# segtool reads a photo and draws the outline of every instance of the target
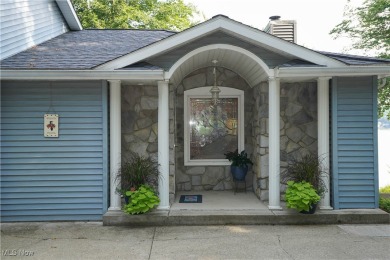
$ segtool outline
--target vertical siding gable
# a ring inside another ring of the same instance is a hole
[[[107,181],[108,177],[107,146],[107,87],[105,82],[55,82],[51,84],[47,82],[2,82],[1,91],[1,208],[2,221],[88,220],[100,220],[107,209]],[[44,138],[43,133],[43,114],[50,112],[59,114],[59,138]]]
[[[350,208],[378,208],[378,180],[377,157],[377,83],[375,77],[357,77],[355,78],[333,78],[332,84],[332,163],[334,202],[335,209]]]
[[[0,59],[4,59],[17,53],[48,40],[68,31],[67,25],[62,15],[62,14],[54,0],[33,0],[35,1],[25,0],[16,1],[10,0],[2,0],[0,6],[1,28],[0,27],[1,35],[0,46],[1,52]]]

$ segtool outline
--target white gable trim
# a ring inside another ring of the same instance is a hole
[[[97,67],[96,70],[112,70],[124,67],[129,65],[159,54],[164,53],[177,47],[199,38],[203,37],[216,31],[221,30],[229,34],[234,35],[239,38],[244,38],[252,43],[271,50],[285,53],[285,54],[309,61],[323,66],[336,67],[346,66],[345,64],[336,60],[311,50],[283,40],[271,35],[222,16],[218,16],[205,22],[155,43],[128,54]]]
[[[263,32],[259,32],[254,28],[249,27],[241,28],[236,24],[228,26],[231,30],[230,34],[234,35],[241,38],[245,37],[253,43],[260,45],[265,48],[277,52],[282,52],[287,55],[292,56],[311,62],[315,64],[321,65],[329,67],[343,67],[347,65],[337,60],[328,57],[324,55],[311,50],[293,43],[288,42],[277,37]]]
[[[195,56],[200,53],[210,50],[219,49],[229,50],[237,52],[247,56],[247,57],[252,59],[264,70],[268,77],[273,75],[273,70],[270,70],[268,66],[264,63],[265,62],[251,52],[239,47],[226,44],[212,44],[210,45],[204,46],[194,50],[190,52],[181,58],[171,67],[169,71],[165,73],[165,77],[166,79],[170,79],[177,69],[189,59]]]
[[[56,2],[68,25],[71,31],[79,31],[83,29],[81,24],[70,0],[56,0]]]

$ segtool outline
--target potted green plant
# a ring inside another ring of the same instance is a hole
[[[117,178],[120,178],[120,186],[116,188],[119,193],[127,198],[126,193],[129,191],[135,191],[139,189],[142,185],[146,185],[150,186],[153,190],[157,190],[158,182],[160,175],[158,162],[153,158],[140,155],[134,152],[129,152],[129,153],[125,161],[124,161],[117,174]]]
[[[286,170],[281,175],[282,182],[288,185],[289,181],[293,181],[295,183],[300,183],[304,182],[309,183],[316,193],[321,198],[327,190],[327,189],[322,177],[327,174],[323,166],[321,157],[311,154],[306,155],[292,158],[288,163]],[[309,206],[314,208],[316,208],[316,204]],[[304,187],[308,187],[305,184]]]
[[[300,182],[305,181],[311,184],[318,194],[322,197],[327,190],[327,189],[322,177],[327,175],[327,174],[323,166],[321,157],[313,154],[308,154],[300,157],[295,157],[290,160],[286,169],[281,176],[283,184],[291,180],[295,182]]]
[[[149,211],[159,204],[160,201],[153,188],[147,185],[141,185],[137,190],[127,191],[125,195],[129,197],[129,201],[124,207],[124,212],[131,214],[141,214],[145,213]]]
[[[248,171],[248,164],[254,165],[253,164],[249,157],[248,159],[247,153],[244,150],[239,153],[238,154],[238,149],[233,152],[228,152],[224,154],[227,160],[228,159],[231,163],[231,172],[234,179],[240,181],[245,180],[245,177]]]
[[[305,181],[300,182],[288,181],[287,184],[286,195],[285,193],[286,204],[288,208],[292,208],[302,213],[309,214],[313,214],[316,208],[316,204],[319,202],[320,198],[313,186],[309,183]]]

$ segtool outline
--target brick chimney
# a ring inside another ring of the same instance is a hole
[[[269,23],[267,25],[264,30],[267,33],[274,35],[287,41],[295,43],[297,42],[296,27],[296,21],[294,20],[280,20],[281,16],[272,16],[268,19],[270,19]]]

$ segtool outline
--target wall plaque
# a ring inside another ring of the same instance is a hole
[[[59,121],[59,117],[58,114],[45,114],[44,117],[44,137],[58,137],[59,126],[58,121]]]

